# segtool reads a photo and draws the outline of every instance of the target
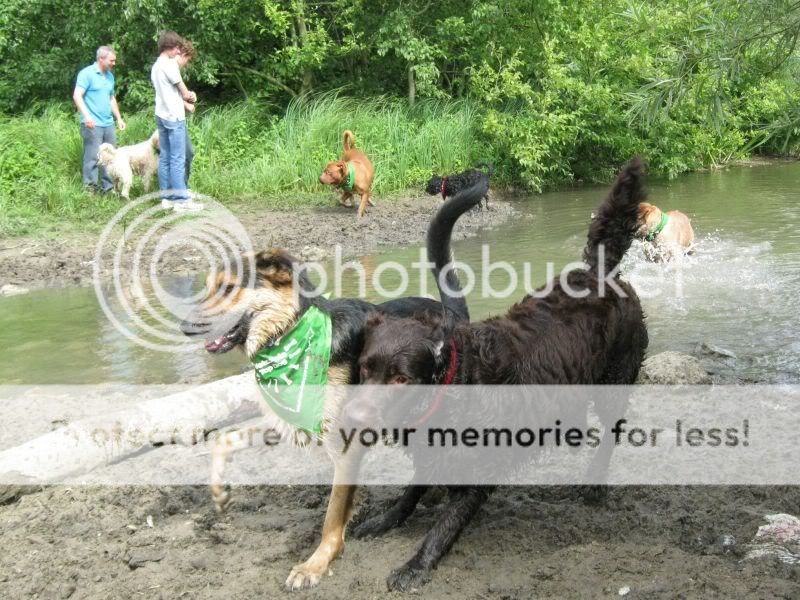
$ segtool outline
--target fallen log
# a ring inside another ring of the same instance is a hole
[[[251,371],[159,398],[147,400],[126,409],[78,420],[19,445],[0,452],[0,484],[7,486],[33,486],[58,483],[75,478],[101,467],[166,444],[194,444],[203,442],[208,432],[261,415],[264,409]]]

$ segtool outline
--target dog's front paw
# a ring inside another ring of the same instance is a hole
[[[291,571],[285,583],[286,590],[293,591],[304,589],[308,589],[318,585],[323,575],[327,572],[327,568],[321,568],[307,561],[307,562],[296,565]]]
[[[211,485],[211,492],[212,498],[217,513],[224,513],[231,503],[230,487],[227,485]]]
[[[354,538],[359,539],[378,536],[383,534],[396,526],[395,520],[387,517],[386,513],[382,513],[368,518],[356,526],[352,530],[352,534]]]
[[[430,570],[415,566],[407,562],[406,564],[392,572],[387,579],[387,586],[390,591],[398,591],[405,592],[420,588],[430,580]]]
[[[581,491],[581,493],[584,503],[588,505],[597,505],[602,504],[607,500],[609,488],[605,485],[585,485]]]

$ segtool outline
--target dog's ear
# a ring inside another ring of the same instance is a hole
[[[442,356],[442,352],[446,339],[449,335],[449,328],[438,317],[433,323],[430,335],[427,340],[430,351],[436,363],[438,364],[443,360]]]
[[[646,202],[641,202],[638,207],[637,212],[637,217],[639,222],[646,222],[650,215],[655,209],[654,205]]]
[[[277,249],[258,252],[255,256],[255,265],[257,274],[270,282],[276,287],[292,285],[294,274],[294,266],[297,261],[289,254]]]
[[[373,312],[375,313],[370,314],[366,323],[367,328],[374,328],[379,326],[385,323],[385,318],[383,314],[378,312]]]

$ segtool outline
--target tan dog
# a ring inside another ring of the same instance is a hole
[[[374,173],[373,165],[364,153],[353,147],[355,140],[354,134],[349,130],[343,132],[343,152],[340,159],[328,163],[319,178],[320,182],[326,185],[333,185],[341,190],[340,205],[347,207],[352,207],[352,196],[357,193],[361,198],[357,213],[358,217],[362,217],[368,205],[375,206],[370,197]]]
[[[676,210],[665,213],[656,206],[646,202],[641,202],[638,208],[638,237],[652,243],[663,258],[669,259],[674,252],[688,253],[694,241],[694,233],[689,218],[681,212]]]
[[[149,190],[151,179],[158,171],[159,134],[156,130],[147,141],[132,145],[115,148],[112,144],[104,143],[100,145],[98,153],[98,163],[104,167],[109,176],[114,182],[115,188],[123,198],[128,199],[134,173],[141,176],[145,193]]]

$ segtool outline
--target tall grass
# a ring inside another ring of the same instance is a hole
[[[251,103],[212,107],[190,118],[189,127],[196,154],[190,187],[228,204],[314,204],[330,202],[332,192],[317,182],[325,163],[339,157],[342,131],[350,128],[356,135],[356,145],[369,155],[377,171],[373,191],[379,196],[418,187],[434,172],[453,172],[480,160],[493,160],[482,152],[477,113],[468,102],[422,102],[410,109],[404,102],[380,98],[358,99],[329,94],[291,103],[283,115],[275,115],[259,104]],[[83,229],[100,228],[122,204],[116,196],[91,196],[83,190],[81,179],[82,144],[77,118],[71,107],[65,104],[42,107],[19,116],[0,118],[0,235],[11,235],[62,230],[66,222]],[[117,134],[119,146],[145,140],[155,127],[152,112],[124,115],[129,128]],[[131,195],[143,192],[137,183]]]

